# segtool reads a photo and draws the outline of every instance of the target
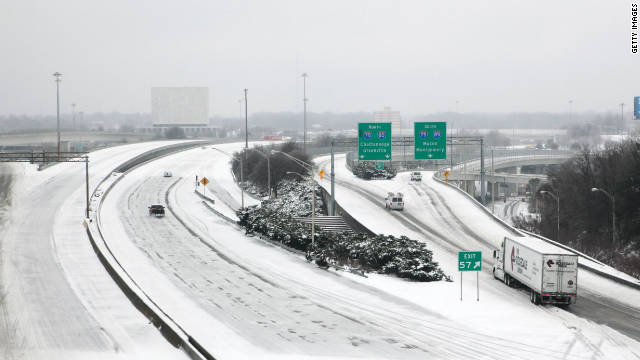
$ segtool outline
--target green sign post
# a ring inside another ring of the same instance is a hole
[[[482,257],[480,251],[462,251],[464,252],[459,252],[458,257],[458,271],[482,271]]]
[[[416,122],[414,125],[414,143],[415,148],[414,155],[416,160],[421,159],[446,159],[446,122]]]
[[[391,123],[358,123],[358,160],[383,160],[390,161],[392,156],[391,151]]]
[[[462,251],[458,253],[458,269],[460,272],[460,284],[461,286],[460,299],[462,302],[462,276],[463,272],[470,271],[476,271],[477,297],[477,301],[479,301],[479,278],[478,274],[482,269],[482,253],[479,251]]]

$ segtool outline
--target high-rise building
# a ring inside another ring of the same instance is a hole
[[[392,136],[394,135],[399,136],[401,128],[401,117],[399,111],[392,111],[390,107],[384,107],[384,111],[374,111],[374,122],[390,122],[392,125]]]

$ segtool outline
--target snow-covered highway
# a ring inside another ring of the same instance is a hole
[[[497,222],[485,212],[474,206],[468,198],[454,189],[433,180],[431,173],[425,171],[422,183],[411,183],[408,173],[401,173],[393,180],[366,181],[358,179],[346,168],[344,155],[337,155],[336,160],[336,199],[345,210],[374,232],[398,235],[404,234],[426,242],[434,251],[435,257],[449,273],[456,274],[457,250],[483,250],[485,266],[484,273],[480,275],[482,287],[496,294],[502,294],[509,302],[528,301],[528,296],[492,280],[490,255],[492,250],[499,247],[499,242],[505,236],[519,236],[514,230]],[[635,346],[640,337],[640,298],[638,291],[586,271],[581,271],[578,303],[570,307],[569,312],[585,319],[609,326],[635,339]],[[405,212],[390,212],[384,209],[383,199],[388,191],[405,193]],[[320,169],[329,170],[329,156],[316,159]],[[547,308],[562,317],[572,316],[557,308]],[[595,335],[598,342],[609,335]],[[474,286],[471,281],[465,281],[465,288]],[[321,185],[328,189],[330,184],[325,180]],[[534,313],[543,309],[533,308]],[[601,327],[606,334],[609,330]]]
[[[47,359],[156,358],[181,359],[186,357],[182,352],[170,346],[155,328],[135,309],[103,268],[87,240],[87,236],[82,224],[85,200],[84,185],[84,163],[61,163],[38,172],[33,165],[12,165],[13,173],[9,207],[0,227],[2,254],[0,275],[2,287],[0,325],[0,359]],[[117,166],[139,154],[175,142],[153,142],[114,147],[90,153],[90,184],[92,189]]]
[[[340,272],[322,270],[306,262],[303,257],[244,234],[240,229],[212,213],[194,192],[194,175],[207,176],[214,185],[207,190],[216,200],[214,207],[226,212],[237,206],[239,193],[232,181],[227,157],[209,148],[188,151],[163,158],[136,169],[124,177],[105,198],[101,215],[104,234],[114,254],[135,280],[159,306],[217,356],[223,359],[256,356],[263,358],[307,358],[327,356],[334,358],[459,358],[474,350],[474,358],[639,358],[640,352],[638,342],[616,331],[555,307],[537,307],[529,303],[528,298],[492,279],[488,272],[480,273],[480,302],[475,301],[475,282],[470,276],[464,281],[465,301],[459,301],[459,284],[451,251],[463,248],[489,250],[506,229],[493,226],[471,210],[462,216],[454,209],[469,206],[468,200],[452,200],[429,187],[436,187],[427,180],[424,185],[398,190],[415,193],[417,200],[407,204],[406,214],[387,212],[373,200],[394,182],[361,183],[345,174],[339,175],[338,200],[344,208],[357,207],[352,215],[376,232],[410,236],[427,242],[448,273],[454,276],[456,282],[416,283],[373,273],[367,278]],[[146,206],[157,202],[169,205],[167,217],[160,219],[147,216]],[[161,173],[171,169],[174,178],[162,178]],[[410,186],[401,175],[396,185]],[[229,152],[240,146],[229,144],[222,148]],[[384,184],[378,189],[366,189],[376,184]],[[590,281],[586,275],[580,280],[588,285]]]

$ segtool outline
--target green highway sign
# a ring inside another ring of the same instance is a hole
[[[391,123],[358,123],[358,160],[391,160]]]
[[[480,251],[463,251],[458,253],[458,271],[482,271],[482,255]]]
[[[416,122],[414,125],[414,137],[415,151],[414,153],[415,159],[446,159],[446,122]]]

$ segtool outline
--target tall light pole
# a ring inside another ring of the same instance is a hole
[[[268,188],[268,198],[271,199],[271,179],[270,162],[271,152],[269,152],[266,154],[260,151],[257,151],[255,152],[261,155],[267,159],[267,163],[268,169],[267,168],[268,174],[267,172]]]
[[[624,111],[624,103],[620,103],[621,110],[621,114],[619,130],[619,134],[621,134],[623,133],[624,121],[623,115]]]
[[[73,118],[72,116],[73,122],[73,126],[72,130],[75,131],[76,125],[75,109],[76,105],[75,103],[72,103],[72,108]]]
[[[306,110],[307,100],[308,100],[306,96],[306,79],[308,76],[308,74],[304,73],[300,76],[303,78],[303,119],[304,123],[303,136],[303,148],[305,153],[306,153],[307,136],[307,119]]]
[[[60,143],[60,112],[59,91],[59,84],[61,80],[60,78],[62,74],[58,72],[56,72],[52,75],[57,79],[55,80],[56,84],[57,104],[57,147],[58,159],[60,156],[60,150],[61,152]]]
[[[248,116],[247,107],[248,109],[247,100],[247,95],[248,89],[245,88],[244,90],[244,94],[245,114],[245,149],[248,149]]]
[[[616,228],[615,207],[615,197],[610,194],[604,190],[599,188],[592,188],[591,191],[594,192],[598,192],[598,191],[603,193],[608,197],[611,202],[612,206],[612,245],[615,245],[616,241]]]
[[[241,161],[241,177],[242,199],[241,197],[242,204],[242,208],[244,208],[244,185],[245,187],[244,180],[244,163],[246,163],[247,158],[246,158],[248,150],[248,104],[247,97],[248,89],[245,88],[244,91],[245,116],[245,148],[243,156],[244,160],[245,161]]]
[[[559,194],[555,194],[551,192],[543,190],[539,192],[542,194],[547,194],[557,200],[557,232],[556,241],[559,241],[560,218],[560,203]]]
[[[240,186],[241,190],[241,209],[244,208],[244,196],[243,177],[243,160],[241,156],[240,158],[240,162],[241,178],[241,182]],[[217,148],[213,147],[212,149],[216,150],[232,158],[233,160],[233,155],[227,152]]]

